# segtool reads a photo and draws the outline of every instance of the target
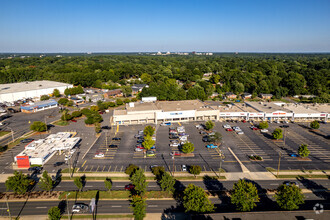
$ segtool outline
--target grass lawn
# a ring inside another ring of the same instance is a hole
[[[315,178],[330,179],[330,176],[326,175],[316,175],[310,174],[312,175],[305,174],[307,175],[280,175],[276,178],[282,179],[281,178],[306,178],[306,179],[311,178]]]
[[[65,199],[67,193],[71,193],[68,195],[68,199],[76,199],[76,193],[77,195],[77,199],[88,199],[95,198],[98,191],[99,193],[99,199],[129,199],[131,194],[130,191],[113,191],[107,192],[109,191],[101,191],[93,190],[89,191],[78,192],[74,191],[76,192],[63,192],[59,197],[59,199]],[[171,193],[160,191],[147,191],[145,195],[147,199],[148,198],[173,198],[173,194]]]
[[[60,120],[61,121],[57,121],[52,124],[60,126],[65,126],[69,125],[69,122]]]
[[[9,131],[0,131],[0,137],[5,135],[11,132]]]

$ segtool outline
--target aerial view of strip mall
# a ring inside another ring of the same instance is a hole
[[[0,219],[47,220],[73,219],[168,220],[330,220],[330,2],[326,0],[279,0],[275,1],[245,0],[178,0],[158,1],[70,0],[46,1],[0,0],[0,114]]]

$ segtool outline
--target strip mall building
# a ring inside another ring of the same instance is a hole
[[[233,120],[249,120],[260,121],[264,120],[277,121],[281,121],[285,120],[290,121],[306,121],[319,120],[328,121],[329,115],[329,104],[300,104],[272,102],[252,102],[224,104],[217,102],[209,101],[203,102],[199,100],[187,100],[183,101],[169,101],[143,102],[127,103],[125,109],[121,110],[115,110],[112,118],[111,119],[111,124],[117,125],[140,124],[151,123],[158,124],[165,121],[179,122],[192,121],[196,121],[215,120],[222,121],[230,119]]]

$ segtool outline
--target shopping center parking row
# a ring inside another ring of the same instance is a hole
[[[289,124],[289,128],[286,128],[286,139],[285,147],[283,141],[275,142],[270,137],[272,131],[282,124],[270,124],[269,133],[262,133],[258,130],[252,130],[249,123],[235,122],[215,122],[216,126],[213,130],[222,134],[223,138],[223,143],[220,148],[225,156],[222,167],[228,172],[233,172],[240,171],[239,165],[228,149],[229,146],[239,159],[252,171],[265,171],[266,167],[277,168],[279,156],[278,152],[282,152],[281,163],[281,169],[286,169],[300,167],[318,169],[324,169],[328,166],[329,160],[329,153],[326,151],[329,144],[327,139],[313,136],[307,129],[301,127],[297,124]],[[185,133],[189,134],[188,141],[192,142],[195,146],[194,157],[176,157],[172,160],[171,152],[179,149],[174,147],[170,147],[169,130],[169,126],[156,126],[156,153],[155,157],[144,157],[143,152],[135,152],[136,140],[134,136],[139,130],[143,130],[145,126],[141,125],[127,126],[121,126],[117,133],[114,128],[106,134],[104,133],[81,161],[78,166],[81,171],[93,171],[102,172],[123,170],[130,163],[135,164],[146,170],[150,170],[150,166],[155,165],[163,166],[168,170],[172,170],[174,165],[175,171],[179,171],[182,165],[200,165],[203,171],[218,171],[220,159],[219,152],[215,149],[210,149],[206,148],[207,144],[202,141],[203,137],[195,126],[201,123],[193,122],[187,123],[175,123],[170,126],[176,127],[183,125],[185,129]],[[290,156],[291,153],[297,153],[298,147],[303,143],[308,145],[311,152],[310,159],[313,161],[299,161],[295,158]],[[227,132],[222,126],[229,123],[232,126],[239,126],[245,134],[238,135],[234,132]],[[252,161],[247,157],[252,154],[261,156],[263,161]],[[106,148],[106,144],[113,144],[118,145],[118,148]],[[96,152],[104,152],[104,157],[95,157]],[[121,141],[115,141],[111,139],[115,137],[120,137]]]

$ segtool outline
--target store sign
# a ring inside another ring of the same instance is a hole
[[[156,112],[157,119],[165,119],[182,118],[195,117],[195,110],[189,110],[187,111],[181,111],[165,112]]]

